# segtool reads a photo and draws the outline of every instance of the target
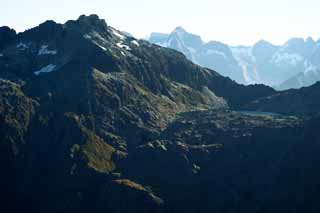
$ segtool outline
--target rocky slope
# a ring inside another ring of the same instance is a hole
[[[304,87],[300,89],[293,89],[280,92],[273,95],[258,99],[242,107],[248,110],[252,109],[260,111],[274,112],[278,113],[295,115],[298,114],[315,114],[319,112],[320,102],[317,97],[320,97],[320,83],[317,83],[309,87]]]
[[[109,26],[95,14],[62,24],[48,21],[25,32],[17,34],[9,28],[1,28],[0,50],[3,55],[0,60],[0,165],[2,169],[0,197],[3,202],[0,208],[3,212],[202,212],[268,212],[276,210],[280,212],[299,211],[317,212],[319,206],[315,199],[319,193],[317,186],[318,174],[311,165],[319,161],[316,154],[319,149],[317,131],[319,120],[317,116],[252,115],[242,112],[236,112],[257,100],[278,95],[272,88],[261,85],[242,86],[210,69],[193,64],[182,53],[133,38]]]

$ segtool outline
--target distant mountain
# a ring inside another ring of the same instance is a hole
[[[200,36],[194,35],[186,31],[181,27],[177,27],[172,33],[168,34],[156,33],[152,33],[149,39],[150,42],[157,44],[161,46],[171,48],[181,52],[185,54],[187,58],[195,63],[212,69],[218,71],[221,75],[227,76],[240,83],[246,83],[241,73],[241,70],[236,61],[233,57],[230,48],[226,45],[220,42],[212,41],[208,43],[203,42]]]
[[[293,38],[281,46],[276,46],[266,41],[262,40],[258,42],[253,46],[248,47],[244,46],[239,46],[231,47],[222,43],[214,41],[204,43],[199,36],[194,35],[187,32],[182,28],[178,27],[170,34],[151,33],[149,41],[162,46],[178,50],[186,55],[189,59],[198,64],[215,70],[221,74],[229,77],[239,83],[248,84],[262,83],[276,88],[282,90],[292,88],[299,88],[303,86],[308,86],[320,80],[319,73],[319,51],[320,44],[311,38],[305,40],[300,38]]]
[[[301,71],[281,84],[280,84],[278,88],[282,90],[288,89],[291,88],[300,88],[305,86],[309,86],[319,81],[320,81],[320,42],[319,40],[316,44],[313,40],[309,39],[308,42],[308,47],[309,45],[308,51],[310,51],[311,52],[306,52],[306,58],[303,62],[303,65]]]

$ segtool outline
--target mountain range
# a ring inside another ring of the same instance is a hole
[[[319,108],[319,83],[306,88],[277,91],[263,84],[247,85],[239,84],[211,69],[199,66],[178,51],[135,38],[110,26],[96,15],[82,15],[76,20],[70,20],[63,24],[47,21],[22,33],[17,33],[9,27],[0,27],[0,165],[1,169],[0,186],[1,212],[32,212],[36,213],[77,212],[143,213],[196,212],[253,212],[319,212],[320,206],[318,199],[320,192],[319,183],[320,173],[316,167],[320,163]],[[202,45],[199,39],[191,35],[190,45]],[[224,45],[216,43],[211,45],[224,49]]]
[[[215,41],[211,41],[207,43],[202,40],[200,36],[189,33],[181,27],[178,27],[169,34],[156,33],[152,33],[148,40],[153,43],[157,44],[164,47],[168,47],[179,51],[185,54],[187,58],[200,65],[215,70],[221,74],[230,78],[241,84],[254,84],[259,83],[271,86],[279,90],[283,90],[293,88],[300,88],[305,86],[309,86],[320,80],[320,70],[319,66],[320,48],[320,41],[316,42],[310,37],[305,40],[301,38],[292,38],[283,45],[280,46],[274,45],[264,40],[261,40],[252,46],[229,46],[223,43]]]

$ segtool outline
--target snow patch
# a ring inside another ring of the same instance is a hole
[[[48,50],[48,45],[42,45],[38,52],[38,55],[49,55],[47,54],[52,55],[56,55],[57,53],[57,51],[55,50]]]
[[[295,66],[303,60],[303,57],[299,54],[295,53],[291,53],[279,51],[280,52],[276,52],[272,57],[271,62],[278,64],[285,63],[290,65]]]
[[[89,39],[93,38],[89,35],[87,34],[83,36],[85,37],[83,38]]]
[[[121,42],[120,42],[116,44],[118,45],[117,46],[121,48],[129,51],[130,50],[132,49],[130,47],[126,45]]]
[[[167,149],[165,145],[164,144],[160,144],[159,146],[163,151],[167,151]]]
[[[105,51],[107,50],[103,45],[108,43],[107,39],[106,39],[99,34],[98,32],[94,31],[89,34],[84,35],[84,39],[85,38],[91,41],[92,42],[101,49]]]
[[[92,36],[103,42],[107,43],[108,42],[107,39],[106,39],[99,34],[98,32],[94,31],[92,32]]]
[[[112,29],[112,33],[120,39],[123,40],[125,39],[125,36],[121,34],[114,29]]]
[[[252,47],[233,47],[231,48],[232,54],[233,54],[235,58],[241,58],[247,61],[247,62],[251,62],[252,63],[256,62],[256,58],[253,56],[252,51]]]
[[[252,48],[250,47],[232,47],[231,50],[232,53],[242,71],[242,74],[247,84],[252,84],[260,82],[260,77],[258,73],[255,65],[256,59],[253,55],[252,52]]]
[[[223,58],[227,58],[225,54],[226,53],[224,53],[220,51],[210,49],[206,51],[206,54],[210,55],[214,55],[213,54],[222,56]]]
[[[16,47],[17,48],[21,50],[25,50],[25,49],[29,48],[29,45],[22,42],[21,42],[17,44]]]
[[[311,72],[315,73],[319,73],[317,71],[317,67],[308,61],[305,61],[304,64],[304,69],[305,67],[304,73],[306,74]]]
[[[243,76],[246,82],[247,83],[249,84],[253,82],[249,75],[248,69],[247,68],[247,64],[242,62],[243,61],[240,61],[238,62],[240,67],[241,67]]]
[[[41,73],[47,73],[52,72],[55,68],[56,66],[52,64],[50,64],[46,66],[37,71],[34,72],[35,75],[39,75]]]
[[[139,47],[141,45],[137,42],[139,41],[134,40],[132,41],[131,42],[131,43]]]
[[[94,41],[93,43],[101,49],[105,51],[107,50],[107,49],[96,42]]]

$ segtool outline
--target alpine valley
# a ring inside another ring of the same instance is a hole
[[[293,38],[287,41],[284,45],[278,46],[272,44],[264,40],[261,40],[252,46],[229,46],[220,42],[215,41],[211,41],[207,43],[203,42],[200,36],[189,33],[181,27],[177,27],[172,33],[168,34],[156,33],[152,33],[148,40],[153,43],[180,51],[186,55],[188,59],[199,65],[213,69],[220,73],[221,75],[229,77],[239,83],[244,84],[253,84],[260,83],[271,86],[278,90],[283,90],[293,88],[298,88],[310,86],[320,80],[320,40],[316,42],[310,37],[305,40],[301,38]]]
[[[232,48],[217,42],[203,43],[199,37],[185,33],[180,27],[169,36],[154,34],[150,40],[165,47],[134,38],[110,26],[96,15],[81,16],[76,20],[70,20],[63,24],[47,21],[20,34],[7,27],[0,27],[0,161],[1,171],[0,186],[1,212],[38,213],[74,212],[113,213],[194,213],[223,212],[236,213],[303,212],[316,213],[320,211],[320,171],[316,168],[320,163],[320,113],[320,83],[300,89],[277,91],[263,84],[245,85],[237,83],[224,75],[229,76],[241,83],[266,83],[270,85],[282,84],[285,89],[305,77],[300,68],[314,72],[319,61],[317,43],[311,40],[292,39],[285,46],[277,47],[262,41],[251,48],[243,47]],[[182,51],[185,55],[177,51],[166,47],[173,47]],[[188,59],[205,66],[199,66]],[[292,78],[286,82],[289,73]],[[314,50],[312,57],[309,48]]]

